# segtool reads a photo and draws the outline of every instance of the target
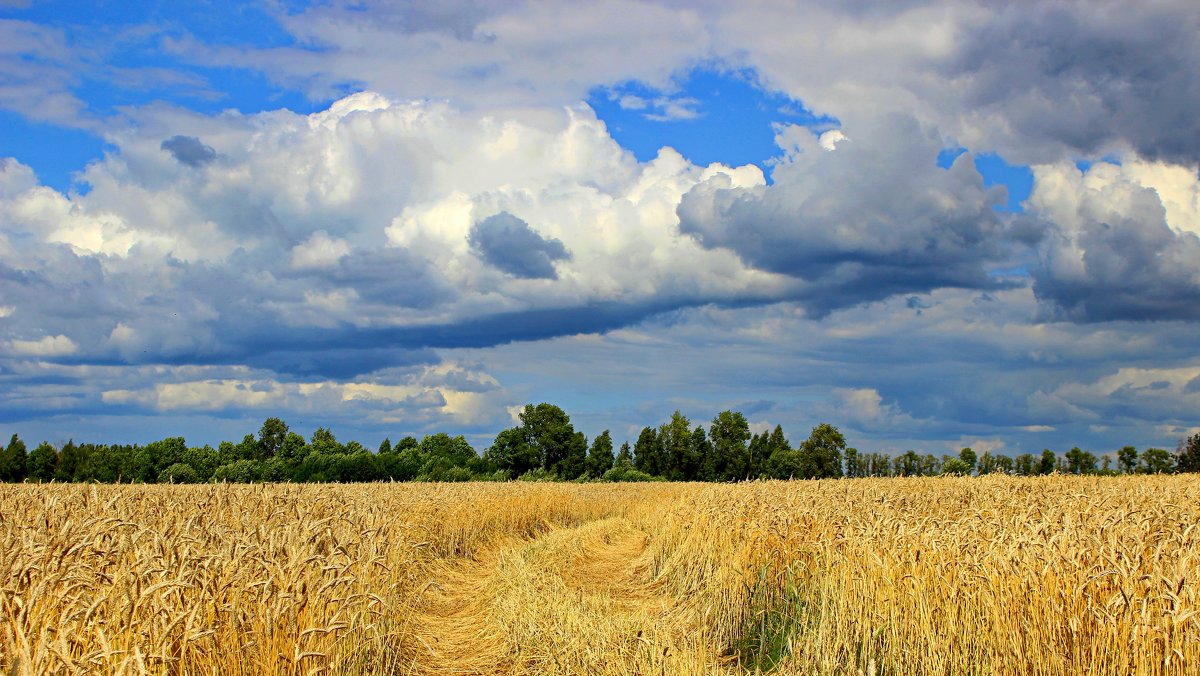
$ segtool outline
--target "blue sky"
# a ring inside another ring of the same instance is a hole
[[[1009,454],[1079,446],[1106,453],[1127,444],[1168,447],[1200,425],[1200,361],[1192,336],[1200,318],[1197,96],[1187,64],[1197,59],[1197,18],[1184,2],[1144,8],[1116,3],[1097,16],[1069,3],[1046,2],[1029,13],[957,2],[895,5],[695,8],[653,3],[333,3],[141,3],[9,2],[0,8],[0,151],[0,428],[33,440],[144,441],[182,433],[194,444],[236,439],[276,414],[306,434],[320,424],[372,446],[383,438],[445,430],[465,434],[482,450],[524,402],[563,404],[589,436],[610,428],[618,442],[680,410],[699,423],[728,407],[743,410],[758,430],[780,423],[795,440],[818,422],[832,422],[861,450],[945,452],[966,444]]]

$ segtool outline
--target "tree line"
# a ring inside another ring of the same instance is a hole
[[[1175,453],[1153,447],[1140,452],[1130,445],[1116,451],[1116,468],[1109,457],[1074,448],[1061,456],[1048,449],[1037,455],[1026,453],[1014,457],[964,448],[957,455],[863,453],[848,445],[840,430],[827,423],[817,424],[804,441],[793,447],[778,424],[773,431],[753,435],[743,413],[726,410],[716,415],[708,425],[694,424],[678,410],[659,427],[643,427],[632,446],[626,441],[616,451],[609,429],[590,440],[574,427],[565,411],[551,403],[524,406],[516,426],[499,432],[491,446],[480,455],[463,437],[441,433],[383,441],[374,452],[354,440],[342,444],[328,428],[318,428],[308,440],[274,416],[264,421],[257,435],[248,434],[238,443],[223,440],[217,448],[188,446],[183,437],[172,437],[142,445],[77,444],[71,440],[58,448],[45,441],[30,451],[16,433],[0,452],[0,481],[140,483],[448,481],[650,481],[655,480],[726,482],[769,478],[778,479],[960,475],[1002,473],[1023,476],[1055,473],[1091,474],[1200,472],[1200,433],[1180,441]]]

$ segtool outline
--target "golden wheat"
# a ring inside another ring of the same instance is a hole
[[[780,673],[1005,673],[1186,674],[1200,666],[1200,608],[1194,572],[1200,568],[1200,488],[1193,477],[1027,478],[990,477],[967,479],[916,478],[703,485],[450,484],[129,486],[0,486],[0,667],[20,673],[701,673],[775,670]]]

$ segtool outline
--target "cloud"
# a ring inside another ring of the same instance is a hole
[[[11,356],[28,357],[60,357],[74,354],[78,351],[79,347],[75,342],[65,335],[57,335],[53,336],[45,336],[37,340],[11,340],[6,343],[7,351]]]
[[[858,128],[854,142],[837,144],[833,152],[807,130],[793,127],[781,132],[780,141],[792,146],[774,171],[774,185],[737,188],[719,174],[686,193],[678,209],[680,229],[707,247],[733,250],[747,265],[804,280],[809,285],[799,296],[816,313],[902,293],[922,292],[945,287],[995,289],[1003,284],[989,274],[989,268],[1011,256],[1009,232],[993,207],[1003,201],[1003,191],[985,188],[968,155],[961,156],[949,170],[936,168],[937,139],[913,119],[897,116],[874,128]]]
[[[487,263],[514,276],[529,279],[557,279],[557,274],[554,265],[556,261],[570,260],[570,254],[561,241],[553,238],[543,238],[524,221],[506,212],[500,212],[475,223],[469,232],[468,239],[473,250]]]
[[[230,370],[183,368],[167,374],[172,378],[167,382],[145,382],[139,386],[104,389],[98,397],[103,404],[164,413],[184,411],[233,412],[249,409],[261,415],[286,409],[296,414],[350,419],[361,417],[367,422],[380,425],[407,423],[453,424],[467,426],[490,423],[497,414],[502,415],[508,396],[491,376],[456,363],[444,363],[439,365],[379,373],[372,378],[337,381],[322,380],[299,382],[280,381],[262,372],[241,368]]]
[[[702,56],[711,39],[697,11],[629,1],[581,6],[553,3],[507,5],[492,3],[448,3],[434,12],[373,0],[367,3],[318,5],[278,17],[281,27],[295,39],[288,47],[220,46],[205,44],[190,36],[168,38],[166,48],[177,57],[200,65],[259,69],[284,86],[305,91],[312,99],[330,99],[349,89],[371,89],[401,99],[444,98],[489,107],[569,104],[584,99],[593,86],[637,79],[664,86],[672,74]]]
[[[1200,319],[1200,239],[1198,235],[1196,197],[1200,184],[1194,173],[1174,166],[1133,161],[1126,166],[1100,162],[1083,173],[1073,165],[1059,164],[1034,167],[1035,183],[1030,205],[1047,223],[1048,235],[1039,248],[1039,263],[1033,271],[1035,293],[1063,316],[1078,321]]]
[[[350,378],[388,367],[430,361],[432,348],[483,345],[609,330],[685,305],[771,301],[787,286],[778,276],[748,269],[727,251],[709,251],[678,234],[675,207],[682,193],[718,172],[740,187],[762,183],[758,168],[697,167],[668,149],[650,162],[639,162],[615,143],[589,108],[518,110],[504,115],[461,110],[440,102],[395,102],[370,92],[353,95],[307,117],[282,110],[250,116],[231,113],[210,117],[170,108],[148,108],[108,155],[83,171],[87,194],[63,194],[39,185],[28,168],[9,160],[0,174],[0,216],[8,225],[8,249],[0,252],[0,291],[20,322],[75,341],[71,362],[246,364],[296,377]],[[170,152],[195,150],[191,141],[162,148],[166,128],[187,139],[210,139],[222,148],[221,159],[194,173]]]
[[[1200,92],[1194,73],[1200,58],[1200,21],[1189,1],[1158,3],[1152,6],[1111,1],[1086,5],[1053,1],[1029,6],[997,6],[997,11],[969,23],[956,54],[941,68],[962,94],[956,110],[973,110],[980,126],[993,126],[1012,145],[1027,147],[1046,142],[1092,156],[1127,146],[1146,159],[1191,164],[1200,161],[1200,123],[1193,114]]]
[[[350,247],[344,239],[331,239],[326,231],[320,230],[312,234],[308,239],[292,248],[291,253],[291,265],[295,268],[326,268],[336,265],[340,259],[350,253]]]
[[[160,146],[162,150],[166,151],[180,163],[189,167],[198,168],[210,163],[216,159],[217,155],[215,150],[195,137],[177,135],[162,141]]]

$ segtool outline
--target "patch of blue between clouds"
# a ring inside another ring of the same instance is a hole
[[[103,55],[104,63],[79,70],[80,83],[71,90],[86,106],[85,116],[104,118],[120,114],[121,107],[163,102],[207,115],[232,109],[246,114],[283,108],[305,115],[324,108],[329,101],[310,101],[300,93],[276,86],[263,74],[240,68],[198,66],[164,48],[164,41],[189,35],[208,45],[250,45],[258,48],[287,47],[295,42],[261,3],[237,2],[214,6],[172,2],[117,2],[106,0],[90,3],[53,0],[0,11],[0,18],[28,21],[63,30],[72,45],[112,49]],[[64,192],[73,187],[84,194],[89,186],[73,183],[73,176],[89,162],[101,158],[106,147],[102,139],[85,131],[31,121],[12,111],[0,110],[0,157],[12,157],[32,167],[43,184]],[[143,75],[167,71],[171,74],[138,83]],[[294,11],[300,8],[277,2],[282,11]],[[150,35],[138,35],[147,25],[154,28]]]
[[[1106,155],[1096,159],[1079,159],[1074,163],[1081,173],[1087,173],[1096,163],[1105,163],[1117,166],[1121,166],[1122,162],[1120,157],[1116,155]]]
[[[984,186],[1002,185],[1006,187],[1008,195],[1007,203],[995,207],[996,211],[1015,213],[1024,212],[1023,202],[1031,195],[1033,184],[1033,174],[1030,166],[1009,164],[999,153],[977,153],[974,157],[975,167],[982,177]],[[944,169],[950,168],[958,157],[967,152],[966,148],[944,148],[937,156],[937,165]]]
[[[787,96],[763,90],[749,71],[723,71],[710,68],[696,68],[677,81],[678,89],[670,92],[660,91],[639,82],[630,82],[593,89],[587,101],[614,139],[641,161],[653,160],[662,146],[670,146],[694,163],[701,165],[718,162],[733,166],[756,164],[770,176],[769,160],[782,154],[775,142],[775,124],[794,124],[812,128],[817,132],[840,126],[837,119],[816,114],[804,107],[803,103]]]
[[[74,181],[74,174],[84,169],[88,163],[102,156],[106,146],[103,140],[84,131],[30,121],[15,112],[0,109],[0,157],[12,157],[32,168],[41,183],[64,193],[72,188]],[[88,193],[88,185],[82,183],[73,186],[81,195]]]

